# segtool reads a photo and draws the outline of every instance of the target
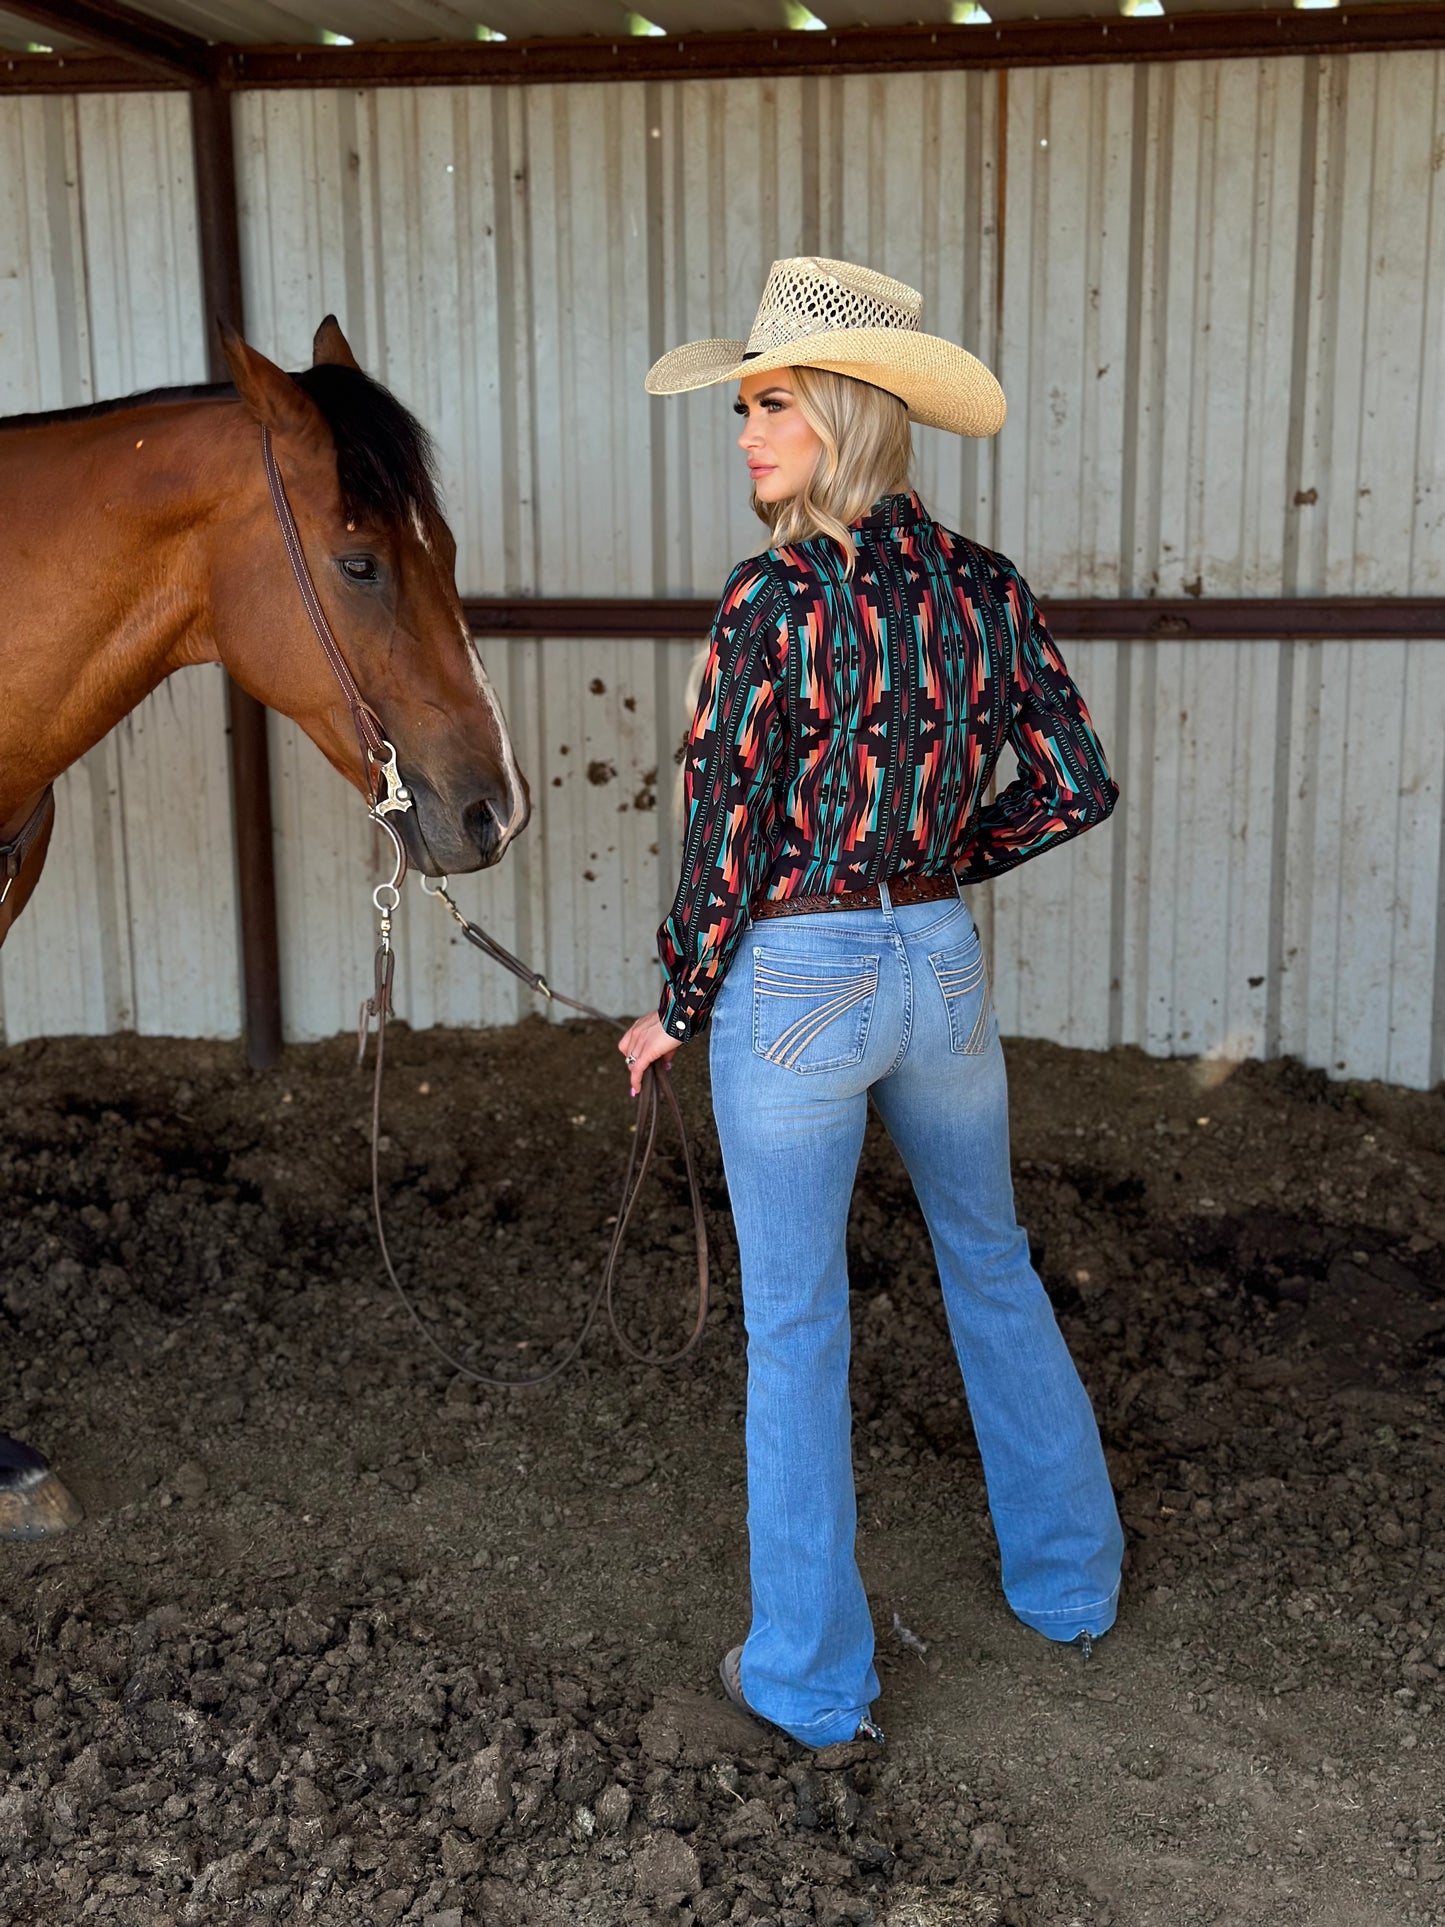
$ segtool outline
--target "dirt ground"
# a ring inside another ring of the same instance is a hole
[[[365,1089],[344,1042],[290,1051],[277,1075],[250,1078],[233,1047],[121,1039],[36,1043],[0,1053],[0,1423],[49,1451],[90,1515],[68,1538],[0,1548],[0,1920],[18,1926],[306,1921],[325,1927],[713,1927],[722,1921],[890,1927],[1440,1927],[1445,1921],[1445,1096],[1328,1083],[1291,1065],[1215,1067],[1016,1043],[1010,1050],[1020,1214],[1099,1413],[1131,1545],[1121,1621],[1088,1664],[1016,1625],[1002,1603],[978,1466],[917,1209],[887,1140],[870,1135],[854,1212],[855,1392],[862,1556],[878,1620],[885,1754],[820,1764],[732,1716],[713,1687],[718,1654],[744,1631],[743,1346],[735,1260],[700,1048],[679,1060],[710,1205],[718,1288],[702,1355],[668,1375],[626,1364],[598,1332],[582,1366],[545,1391],[479,1396],[425,1353],[381,1278],[366,1219]],[[597,1270],[632,1109],[605,1032],[535,1023],[488,1034],[393,1033],[385,1166],[393,1244],[440,1334],[487,1366],[529,1368],[570,1332]],[[632,1337],[666,1347],[686,1333],[690,1241],[680,1174],[671,1158],[635,1237],[621,1292]]]

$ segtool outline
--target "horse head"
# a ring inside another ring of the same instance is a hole
[[[311,369],[289,375],[228,330],[224,346],[240,402],[254,424],[268,431],[312,581],[350,674],[395,754],[414,807],[392,818],[412,863],[426,874],[461,873],[495,863],[528,819],[529,800],[501,712],[470,632],[455,581],[456,544],[437,501],[429,437],[394,397],[361,370],[333,316],[316,331]],[[329,665],[305,611],[263,476],[258,436],[252,477],[220,532],[210,608],[220,656],[240,685],[293,718],[364,795],[373,780],[345,693]]]

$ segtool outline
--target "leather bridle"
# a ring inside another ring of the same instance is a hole
[[[365,702],[333,633],[310,572],[276,458],[269,428],[261,427],[263,463],[271,499],[296,584],[309,619],[349,707],[363,756],[368,800],[372,814],[389,831],[386,816],[412,809],[412,797],[399,775],[395,750],[385,736],[375,711]]]
[[[579,1353],[604,1302],[613,1335],[626,1354],[636,1362],[662,1367],[678,1364],[694,1350],[704,1332],[709,1300],[709,1256],[704,1208],[688,1135],[665,1058],[644,1070],[636,1123],[607,1258],[578,1332],[557,1361],[538,1372],[516,1378],[484,1373],[460,1360],[435,1338],[397,1274],[386,1237],[381,1198],[379,1162],[386,1023],[391,1014],[395,956],[391,939],[393,918],[408,865],[403,842],[391,819],[414,808],[412,793],[399,774],[396,754],[375,712],[365,701],[335,637],[311,575],[274,452],[270,431],[262,426],[262,455],[269,491],[295,581],[309,619],[349,707],[363,758],[369,814],[390,839],[396,856],[393,876],[371,893],[380,922],[372,995],[362,1004],[358,1029],[358,1062],[363,1061],[370,1025],[376,1025],[370,1155],[374,1225],[386,1275],[426,1343],[438,1357],[469,1381],[497,1390],[539,1386],[557,1377]],[[654,1155],[660,1113],[659,1091],[675,1123],[688,1184],[696,1248],[697,1286],[694,1326],[685,1343],[670,1356],[658,1357],[636,1349],[621,1331],[614,1305],[615,1280],[626,1232]],[[471,944],[542,997],[623,1031],[627,1025],[588,1004],[561,993],[465,915],[450,896],[446,876],[422,879],[423,891],[443,904]]]

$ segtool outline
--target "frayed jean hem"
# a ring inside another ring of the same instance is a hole
[[[856,1736],[860,1726],[869,1716],[869,1710],[865,1708],[856,1713],[843,1715],[833,1712],[803,1724],[771,1720],[771,1724],[779,1727],[800,1744],[814,1750],[851,1742]]]
[[[1010,1603],[1015,1616],[1022,1623],[1053,1642],[1070,1644],[1086,1631],[1092,1638],[1098,1638],[1111,1629],[1116,1620],[1120,1589],[1117,1584],[1110,1594],[1095,1602],[1054,1611],[1038,1613],[1020,1609]]]

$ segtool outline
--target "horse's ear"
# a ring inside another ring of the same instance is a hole
[[[327,315],[316,331],[313,342],[313,366],[328,364],[342,365],[359,371],[359,365],[335,316]]]
[[[329,435],[322,412],[289,375],[253,348],[233,329],[222,323],[222,345],[240,399],[256,421],[277,436],[318,436],[324,440]]]

